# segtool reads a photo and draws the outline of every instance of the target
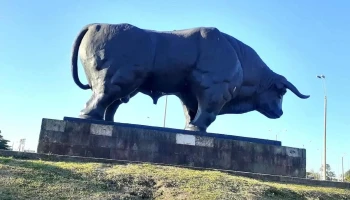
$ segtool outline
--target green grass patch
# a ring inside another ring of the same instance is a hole
[[[137,164],[119,165],[92,163],[56,162],[23,160],[0,157],[0,199],[95,199],[197,199],[206,199],[210,200],[219,199],[290,199],[296,200],[301,199],[305,200],[312,199],[333,199],[337,200],[346,199],[350,199],[350,190],[289,184],[283,184],[261,181],[248,178],[230,175],[222,172],[212,171],[203,171],[147,164]]]

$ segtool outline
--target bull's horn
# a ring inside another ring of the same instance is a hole
[[[295,86],[287,80],[285,79],[283,79],[283,83],[287,89],[288,88],[291,91],[297,96],[298,96],[299,98],[306,99],[310,97],[310,95],[305,95],[301,94]]]

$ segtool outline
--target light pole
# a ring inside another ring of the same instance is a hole
[[[287,129],[283,129],[285,130],[280,130],[280,131],[275,133],[275,140],[277,141],[278,138],[276,137],[283,132],[287,132]],[[271,132],[274,131],[270,129],[267,131]]]
[[[345,178],[344,171],[344,166],[343,162],[344,160],[344,156],[348,155],[347,154],[343,154],[342,157],[342,181],[343,183]]]
[[[326,79],[324,75],[318,75],[317,78],[322,79],[324,90],[324,153],[323,166],[324,166],[323,173],[323,177],[325,181],[326,179],[326,136],[327,120],[327,98],[326,83],[325,79]]]
[[[344,156],[342,156],[342,182],[344,182],[344,172],[343,159]]]
[[[168,95],[166,95],[165,104],[164,114],[163,123],[163,127],[165,127],[166,118],[167,106],[167,101]]]

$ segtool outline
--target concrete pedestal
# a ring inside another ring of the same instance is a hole
[[[301,149],[281,146],[281,142],[277,141],[217,134],[188,131],[175,129],[145,126],[101,121],[96,121],[65,117],[64,120],[43,119],[42,124],[37,152],[64,155],[101,158],[121,160],[139,161],[168,164],[220,169],[278,175],[297,177],[306,177],[306,153],[305,149]]]

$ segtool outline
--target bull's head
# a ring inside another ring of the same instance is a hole
[[[264,91],[260,93],[257,99],[257,106],[256,110],[261,113],[267,117],[272,119],[276,119],[282,116],[283,114],[282,105],[283,97],[287,91],[287,89],[288,89],[300,98],[305,99],[309,98],[309,95],[304,95],[300,93],[296,87],[285,78],[281,77],[275,81],[269,89]]]

